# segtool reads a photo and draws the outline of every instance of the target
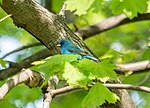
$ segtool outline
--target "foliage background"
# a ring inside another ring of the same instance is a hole
[[[96,35],[86,39],[84,41],[90,48],[91,50],[95,52],[100,59],[104,59],[109,58],[111,62],[115,64],[120,63],[128,63],[145,60],[150,60],[150,50],[148,46],[149,42],[150,26],[150,21],[148,20],[146,21],[142,21],[134,23],[131,23],[118,27],[112,29]],[[75,15],[67,20],[69,27],[73,30],[75,30],[74,23],[78,28],[82,28],[101,21],[115,15],[118,15],[123,13],[127,15],[131,19],[135,17],[140,13],[150,13],[149,7],[150,1],[148,0],[140,0],[142,1],[135,0],[129,1],[131,0],[91,0],[89,1],[85,0],[79,1],[81,0],[67,0],[67,10],[75,11]],[[30,34],[22,29],[15,26],[10,18],[0,22],[0,57],[9,52],[17,48],[28,44],[37,42],[37,40],[33,38]],[[13,108],[18,107],[23,107],[28,108],[41,106],[42,99],[42,94],[40,88],[30,89],[24,85],[19,85],[12,90],[8,94],[3,101],[0,102],[0,106]],[[83,91],[78,91],[70,93],[67,95],[59,96],[54,99],[52,103],[52,108],[62,108],[71,107],[80,108],[81,106],[80,102],[84,97],[87,93],[86,91],[82,90]],[[132,75],[128,74],[119,76],[120,80],[124,83],[130,83],[128,84],[138,85],[140,84],[146,86],[150,86],[150,82],[149,79],[143,83],[142,82],[150,75],[148,70],[144,72],[140,72]],[[138,108],[146,108],[150,107],[150,94],[146,93],[134,91],[129,91],[129,92],[135,103]],[[4,59],[6,60],[17,62],[45,48],[42,46],[38,46],[36,47],[30,48],[11,55]],[[61,8],[64,1],[62,0],[52,0],[49,6],[51,11],[58,13]],[[7,14],[0,7],[0,18],[4,18]],[[42,5],[46,7],[46,0],[39,0],[38,2]],[[1,86],[5,81],[0,81]]]

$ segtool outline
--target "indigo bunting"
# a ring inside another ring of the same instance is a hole
[[[60,40],[58,45],[56,46],[59,46],[61,51],[61,54],[78,54],[79,56],[78,60],[79,59],[80,60],[84,58],[85,58],[98,62],[98,59],[88,55],[88,52],[76,45],[70,41],[65,39],[61,39],[63,40]]]

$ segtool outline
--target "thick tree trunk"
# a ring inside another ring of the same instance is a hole
[[[36,38],[42,43],[49,49],[54,52],[52,53],[54,54],[58,54],[59,52],[58,46],[57,48],[56,45],[61,38],[67,38],[80,46],[85,49],[88,50],[90,55],[93,56],[93,55],[95,56],[88,48],[79,38],[79,37],[74,34],[68,27],[65,23],[62,17],[58,15],[56,15],[50,12],[35,1],[33,0],[3,0],[2,4],[2,8],[9,14],[12,14],[12,18],[16,26],[23,28],[26,30]]]
[[[56,54],[60,53],[59,49],[56,46],[56,45],[61,38],[67,38],[77,44],[81,47],[87,50],[91,56],[95,56],[96,57],[89,49],[68,27],[65,23],[62,17],[54,14],[50,12],[33,0],[2,0],[2,7],[8,14],[12,14],[12,18],[16,26],[21,27],[28,31],[30,33],[48,48],[52,53],[52,54]],[[129,95],[126,90],[114,90],[115,93],[120,97],[121,101],[117,102],[117,104],[116,105],[112,105],[106,104],[102,106],[105,108],[135,108]]]

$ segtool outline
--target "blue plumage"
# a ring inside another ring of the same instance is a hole
[[[81,48],[70,41],[65,39],[61,39],[63,40],[60,40],[59,45],[60,46],[61,54],[79,54],[79,60],[83,59],[84,58],[85,58],[96,61],[97,63],[98,61],[98,59],[88,55],[88,52],[87,52]]]

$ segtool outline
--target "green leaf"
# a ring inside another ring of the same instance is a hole
[[[103,6],[103,0],[92,0],[86,1],[88,0],[81,0],[83,1],[79,0],[68,0],[66,1],[67,7],[67,9],[73,11],[75,11],[75,14],[79,15],[79,16],[87,14],[90,10],[91,11],[95,13],[99,13],[101,10]],[[78,5],[75,5],[76,4]]]
[[[45,62],[45,60],[40,60],[42,61],[36,61],[31,64],[33,65],[38,65],[46,63]]]
[[[80,16],[87,13],[87,11],[90,7],[94,1],[95,0],[87,0],[89,1],[85,0],[68,0],[66,1],[67,7],[66,9],[71,11],[75,11],[75,15],[76,14]]]
[[[52,5],[48,7],[50,8],[54,11],[53,12],[59,13],[60,9],[61,10],[63,3],[64,5],[64,0],[56,0],[52,1],[49,5]]]
[[[103,5],[103,0],[94,0],[94,1],[88,10],[92,10],[92,12],[97,13],[99,13],[101,10],[103,6],[102,3]]]
[[[3,108],[16,108],[16,104],[15,106],[10,100],[9,98],[9,100],[5,99],[2,99],[0,102],[0,106],[3,106]]]
[[[133,84],[133,85],[137,85],[137,86],[142,83],[142,84],[148,82],[150,87],[150,81],[149,80],[145,80],[150,77],[150,73],[149,73],[145,71],[144,72],[136,74],[132,74],[125,77],[122,81],[122,83]]]
[[[51,64],[49,63],[53,64],[51,63],[59,64],[63,62],[70,62],[77,61],[78,55],[72,54],[64,54],[62,55],[57,55],[51,56],[43,60],[34,62],[32,64],[34,65],[45,64],[45,63],[48,64],[46,63]]]
[[[31,64],[35,65],[37,66],[33,66],[32,69],[39,72],[44,72],[44,73],[46,77],[46,78],[50,78],[48,77],[54,74],[54,73],[63,72],[64,68],[65,62],[73,62],[77,61],[78,55],[69,54],[66,54],[62,55],[57,55],[51,56],[43,60],[34,62],[34,63]]]
[[[149,102],[150,98],[150,94],[145,92],[138,92],[138,93],[140,97],[140,99],[144,100],[144,104],[140,104],[139,103],[138,108],[149,108],[150,104],[150,100]],[[135,91],[134,92],[135,94]],[[136,91],[136,93],[137,93],[137,92]]]
[[[83,108],[93,108],[98,107],[107,101],[109,103],[113,103],[117,102],[118,99],[119,101],[119,97],[115,94],[109,91],[109,89],[108,89],[100,83],[96,83],[90,90],[88,94],[84,99],[82,102],[82,104]]]
[[[114,71],[115,66],[111,64],[106,60],[99,63],[97,63],[93,61],[86,59],[84,59],[80,61],[77,60],[78,56],[79,55],[71,55],[65,54],[67,55],[58,55],[49,57],[46,59],[42,61],[34,62],[33,64],[37,65],[31,68],[34,70],[39,71],[44,71],[44,73],[47,79],[48,78],[55,73],[58,73],[61,78],[67,80],[67,83],[71,85],[85,86],[88,83],[92,81],[90,80],[97,78],[101,80],[102,82],[106,82],[109,79],[116,79],[116,74]]]
[[[62,76],[66,81],[67,79],[67,83],[70,85],[77,85],[83,87],[81,86],[86,86],[88,80],[87,76],[86,76],[78,70],[79,69],[75,67],[67,62],[65,63],[64,72],[62,75]]]
[[[144,53],[142,57],[142,60],[150,60],[150,48],[148,48]]]
[[[134,16],[135,17],[139,14],[137,13],[142,13],[146,12],[147,8],[147,1],[149,0],[112,0],[111,8],[114,14],[118,14],[125,13],[131,20]]]
[[[115,50],[111,49],[110,49],[100,58],[102,59],[106,59],[110,58],[108,59],[115,58],[116,58],[122,55],[121,53]]]
[[[10,100],[11,100],[12,103],[14,103],[14,101],[18,99],[22,101],[20,102],[24,105],[25,105],[29,102],[33,102],[37,99],[40,99],[42,95],[42,93],[41,88],[37,87],[36,88],[32,88],[32,89],[27,86],[23,84],[17,86],[9,92],[6,97],[7,98]]]
[[[36,61],[31,64],[35,65],[37,65],[31,68],[36,71],[41,71],[47,69],[45,70],[49,69],[48,70],[60,65],[61,65],[65,62],[70,62],[77,61],[78,55],[69,54],[66,54],[62,55],[57,55],[51,56],[45,59],[40,61]]]
[[[109,79],[116,79],[117,77],[117,76],[114,70],[116,66],[112,64],[110,64],[108,60],[105,60],[99,63],[97,63],[87,59],[82,59],[84,60],[80,61],[78,66],[81,72],[82,72],[88,76],[89,74],[89,78],[90,77],[94,79],[97,78],[101,80],[103,82],[105,82]]]
[[[8,63],[1,58],[0,59],[0,65],[4,68],[6,68],[6,65]]]
[[[150,13],[150,1],[148,1],[147,4],[148,4],[147,9],[147,13]]]
[[[85,96],[87,95],[87,91],[82,89],[80,90],[79,90],[72,92],[66,94],[68,95],[64,95],[56,96],[53,100],[51,104],[51,108],[82,108],[81,103]],[[61,103],[60,101],[61,98]],[[8,108],[10,107],[5,107]]]
[[[99,66],[100,73],[98,72],[99,73],[93,73],[93,76],[95,74],[95,76],[100,77],[102,76],[103,77],[99,79],[103,82],[104,82],[108,80],[108,79],[112,79],[113,80],[117,79],[117,76],[114,70],[116,67],[114,64],[109,63],[109,60],[105,60],[103,61],[99,63],[98,62]]]
[[[125,54],[124,54],[122,58],[124,62],[128,62],[132,61],[137,57],[138,51],[136,50],[130,50],[130,51]]]

